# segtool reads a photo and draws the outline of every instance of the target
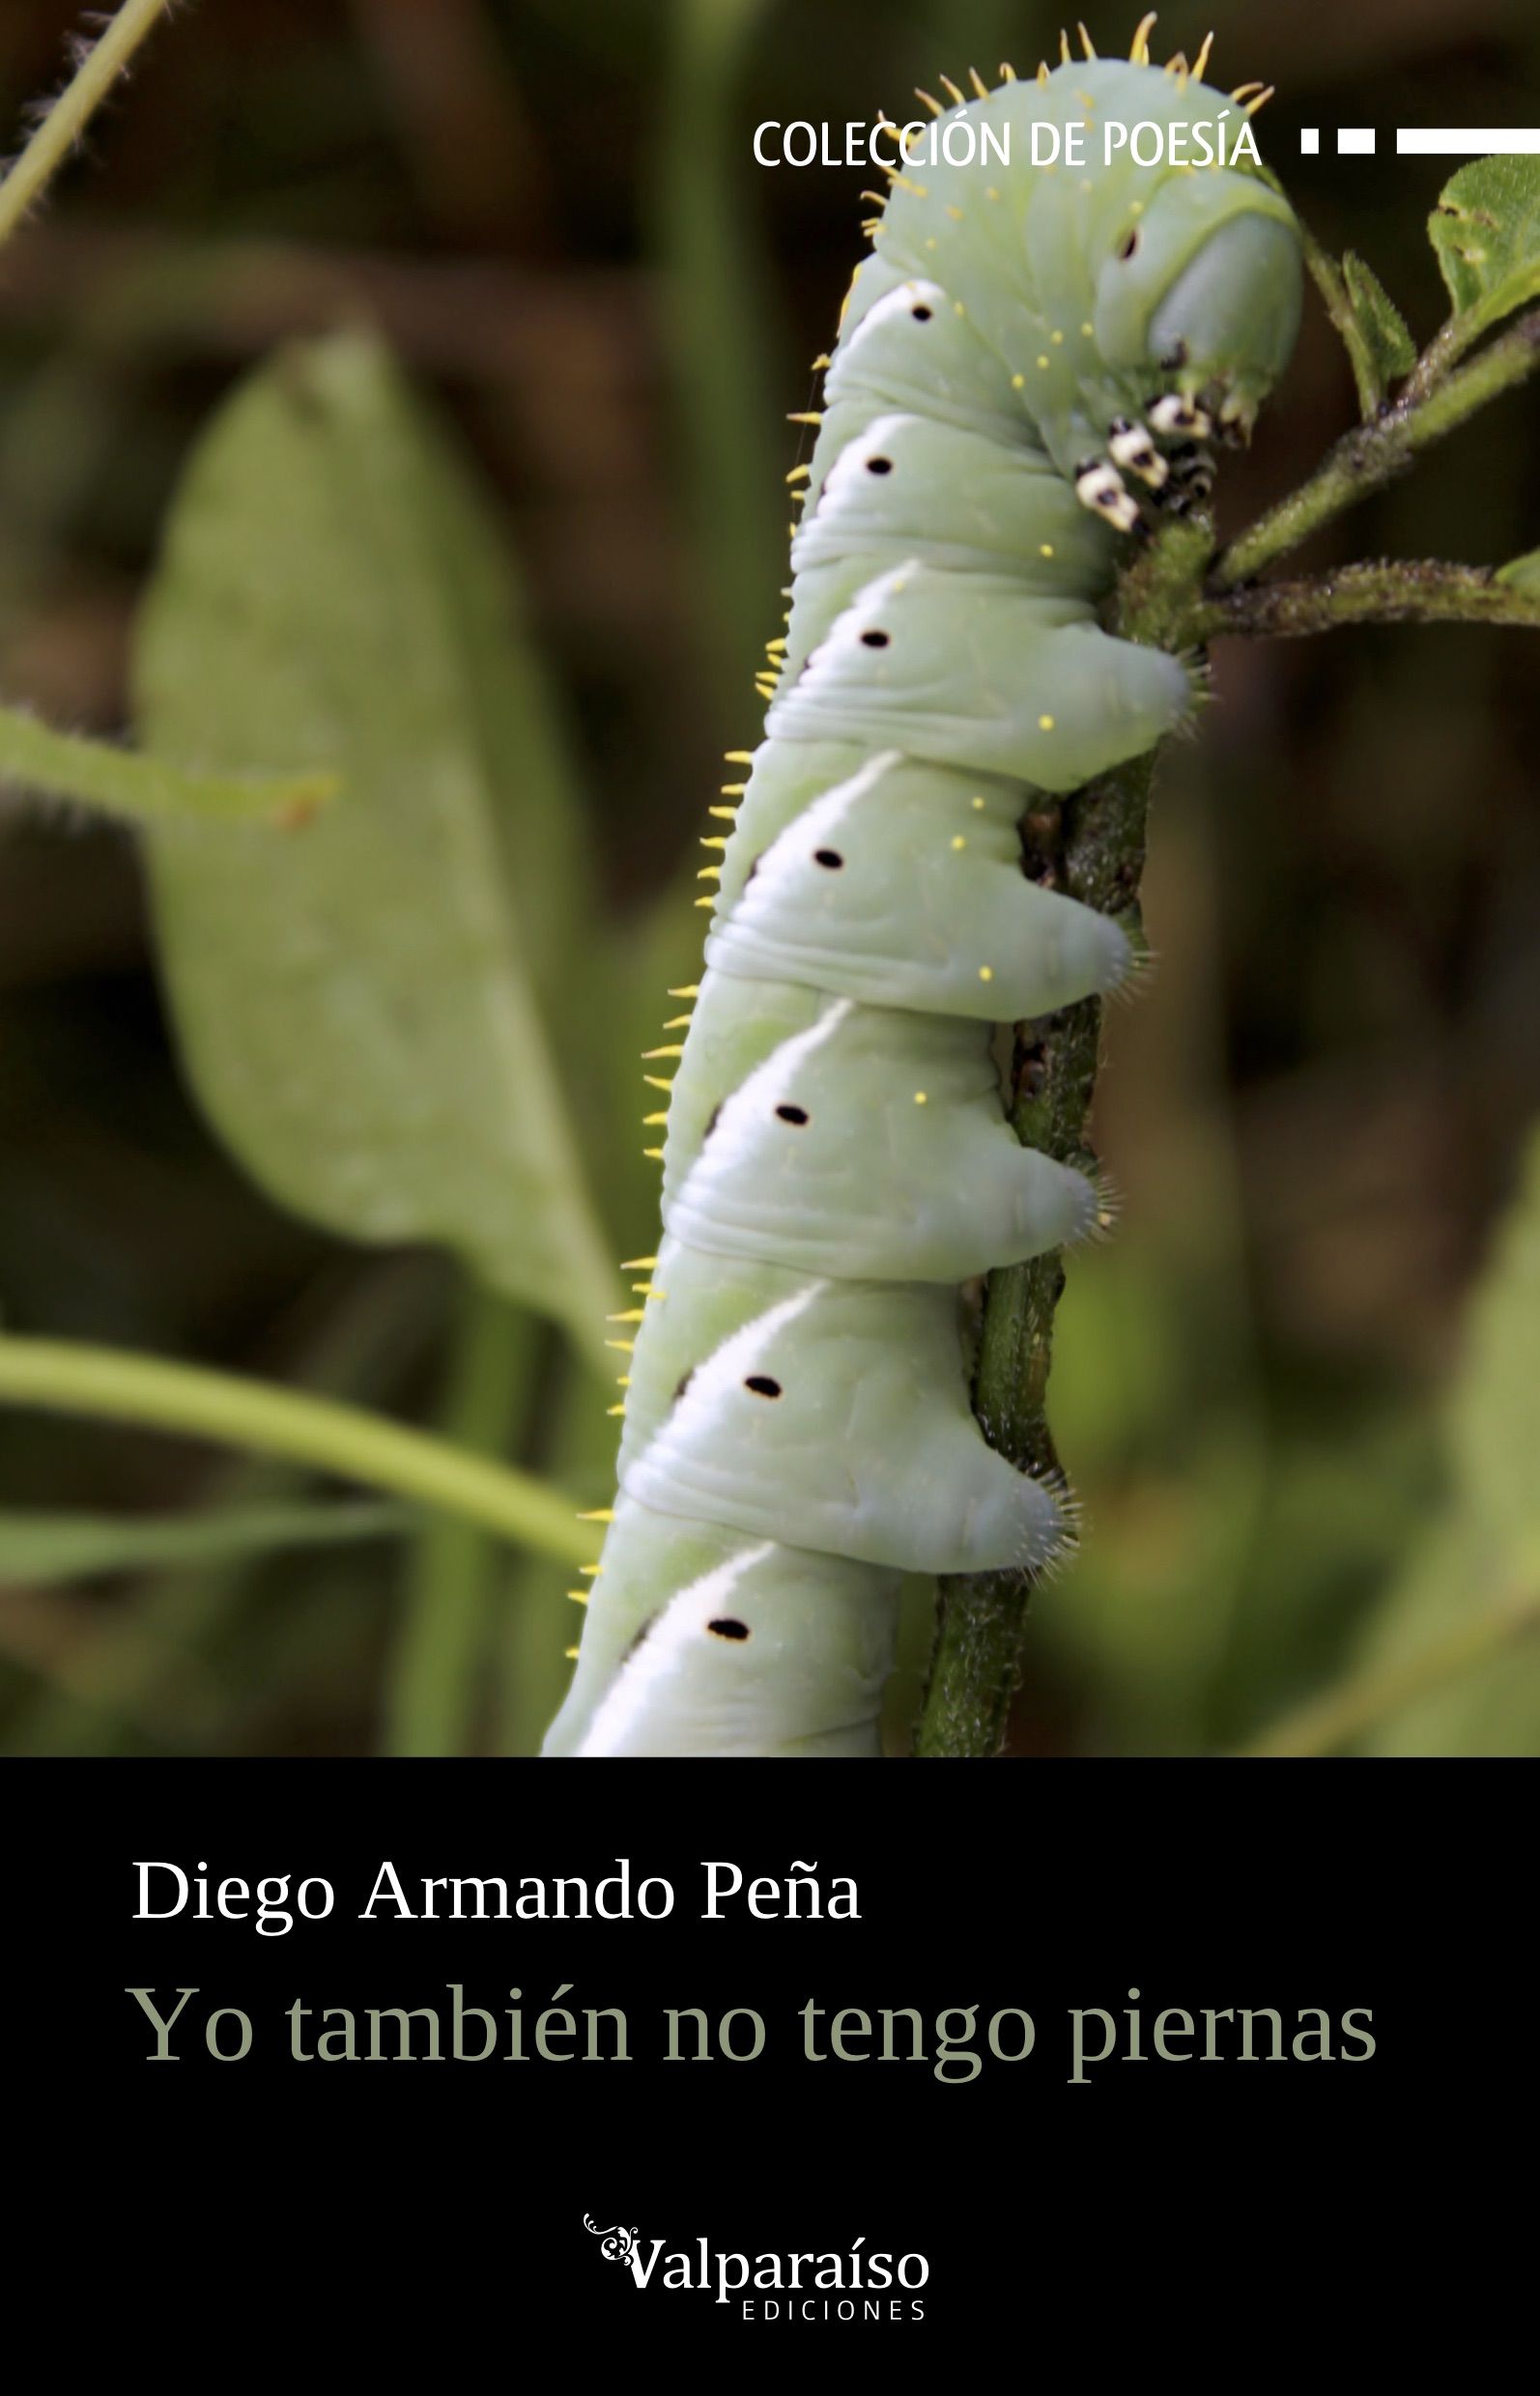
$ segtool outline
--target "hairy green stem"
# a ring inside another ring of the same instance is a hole
[[[449,1512],[517,1543],[573,1563],[588,1560],[593,1545],[566,1497],[527,1474],[348,1405],[226,1373],[89,1345],[0,1333],[0,1403],[128,1422],[289,1460]]]
[[[1023,1628],[1035,1575],[1009,1571],[950,1578],[941,1583],[937,1635],[914,1751],[920,1756],[985,1756],[999,1752],[1019,1669]],[[974,1392],[975,1409],[991,1445],[1041,1479],[1056,1477],[1060,1468],[1045,1412],[1054,1317],[1066,1277],[1060,1250],[992,1272],[985,1295]],[[1039,845],[1029,861],[1066,892],[1114,917],[1131,936],[1139,931],[1138,892],[1155,754],[1150,753],[1074,793],[1061,807],[1028,819],[1028,840]],[[1092,999],[1033,1025],[1017,1027],[1012,1125],[1022,1142],[1092,1175],[1097,1171],[1086,1129],[1098,1055],[1102,1006]]]
[[[1204,644],[1225,634],[1297,638],[1354,623],[1474,623],[1540,629],[1540,592],[1501,579],[1494,569],[1431,560],[1365,561],[1332,570],[1320,578],[1254,585],[1196,605],[1184,628],[1193,642]]]
[[[205,774],[73,733],[52,729],[18,707],[0,705],[0,779],[56,799],[81,804],[134,822],[188,817],[221,821],[267,821],[285,828],[299,828],[319,807],[334,799],[341,787],[339,776],[326,771],[265,777]]]
[[[171,0],[127,0],[83,59],[73,76],[47,112],[0,185],[0,243],[13,233],[39,197],[142,42],[171,4]]]
[[[1402,401],[1419,406],[1447,376],[1456,362],[1492,328],[1479,309],[1469,309],[1453,314],[1423,352],[1401,390]]]
[[[1023,1628],[1035,1575],[1009,1571],[948,1578],[941,1583],[937,1633],[913,1752],[921,1757],[989,1756],[999,1752],[1019,1669]],[[1054,1251],[990,1274],[984,1304],[973,1403],[989,1442],[1024,1469],[1051,1477],[1060,1469],[1045,1412],[1054,1316],[1065,1281],[1061,1253]],[[1041,801],[1022,826],[1028,870],[1115,920],[1138,942],[1138,894],[1156,753],[1149,751],[1059,802]],[[1016,1031],[1012,1123],[1022,1142],[1094,1176],[1098,1166],[1086,1133],[1099,1050],[1101,1004],[1094,998]],[[1207,527],[1197,521],[1170,526],[1124,575],[1115,608],[1115,627],[1124,637],[1155,645],[1179,646],[1212,541]]]
[[[1519,385],[1540,366],[1540,309],[1522,317],[1509,332],[1481,352],[1470,363],[1426,388],[1406,391],[1369,422],[1346,434],[1308,481],[1266,514],[1223,553],[1212,577],[1212,587],[1222,592],[1243,583],[1404,471],[1417,453],[1448,435],[1501,393]]]

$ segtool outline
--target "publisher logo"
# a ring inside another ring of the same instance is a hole
[[[585,2213],[584,2228],[599,2241],[602,2258],[627,2266],[639,2290],[705,2294],[719,2306],[734,2306],[746,2322],[923,2321],[924,2303],[915,2292],[925,2289],[929,2279],[929,2262],[924,2254],[870,2250],[864,2233],[844,2252],[771,2251],[755,2253],[716,2247],[704,2236],[675,2248],[661,2238],[643,2239],[636,2226],[605,2225]]]

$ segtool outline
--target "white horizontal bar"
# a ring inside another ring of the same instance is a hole
[[[1486,155],[1531,155],[1540,153],[1540,128],[1396,128],[1396,153],[1403,156],[1468,157]]]
[[[1338,155],[1374,155],[1376,147],[1376,133],[1373,128],[1338,128],[1336,133],[1336,146]]]

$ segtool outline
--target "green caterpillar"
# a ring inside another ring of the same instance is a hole
[[[1069,1535],[1068,1498],[990,1450],[972,1414],[961,1283],[1093,1232],[1103,1206],[1089,1180],[1017,1144],[1005,1117],[990,1028],[1114,989],[1134,961],[1115,924],[1023,875],[1017,826],[1034,791],[1064,794],[1152,746],[1190,711],[1193,679],[1176,657],[1108,637],[1096,613],[1146,511],[1191,505],[1212,482],[1209,437],[1242,441],[1292,350],[1301,302],[1299,235],[1287,202],[1248,171],[1100,159],[1098,125],[1188,125],[1231,157],[1243,110],[1185,69],[1149,66],[1142,25],[1128,65],[1087,57],[945,111],[997,136],[952,145],[977,162],[899,170],[846,303],[792,554],[795,580],[783,664],[721,863],[706,959],[671,1089],[663,1156],[665,1239],[644,1284],[624,1411],[618,1487],[569,1696],[545,1744],[556,1754],[875,1755],[900,1576],[1041,1566]],[[1032,167],[1033,124],[1088,127],[1084,166]]]

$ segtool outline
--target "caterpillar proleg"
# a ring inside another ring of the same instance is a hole
[[[875,1754],[901,1576],[1041,1566],[1067,1538],[1069,1501],[989,1448],[972,1413],[960,1284],[1091,1233],[1102,1205],[1089,1180],[1017,1144],[1004,1112],[991,1031],[1115,988],[1133,961],[1117,925],[1023,874],[1017,825],[1036,793],[1066,793],[1153,746],[1190,711],[1193,676],[1179,658],[1109,637],[1097,618],[1128,540],[1162,508],[1190,506],[1212,481],[1209,437],[1243,438],[1293,347],[1300,301],[1299,239],[1288,203],[1247,171],[1136,161],[1086,140],[1084,167],[1033,167],[1032,126],[1184,123],[1232,155],[1237,105],[1187,73],[1088,58],[944,112],[988,125],[1009,148],[967,142],[896,181],[846,303],[792,548],[793,602],[764,725],[718,866],[704,978],[682,1039],[671,1042],[660,1246],[629,1357],[619,1483],[569,1696],[545,1744],[549,1754]]]

